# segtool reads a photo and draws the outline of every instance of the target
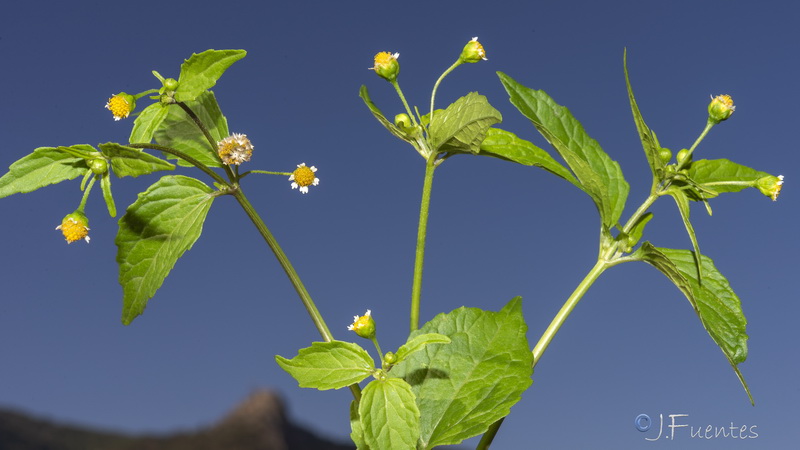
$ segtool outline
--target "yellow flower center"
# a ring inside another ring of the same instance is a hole
[[[377,70],[382,67],[385,67],[392,63],[393,60],[397,58],[391,52],[379,52],[374,59],[374,69]]]
[[[315,178],[315,174],[309,167],[305,166],[301,166],[296,169],[293,173],[294,179],[298,186],[303,187],[309,186],[313,184]]]
[[[89,228],[85,226],[80,224],[75,220],[71,218],[65,218],[62,223],[60,227],[61,231],[68,243],[71,243],[83,239],[85,239],[88,235]]]
[[[715,100],[721,103],[725,108],[730,109],[734,106],[734,104],[731,96],[729,95],[720,95],[715,98]]]
[[[117,95],[110,98],[107,103],[106,108],[110,110],[114,116],[115,120],[119,120],[123,118],[127,118],[131,111],[130,105],[126,99],[121,96]]]

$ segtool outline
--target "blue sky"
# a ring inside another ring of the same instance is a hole
[[[620,166],[632,187],[625,219],[647,195],[649,173],[631,117],[621,68],[624,47],[639,108],[666,148],[689,147],[703,127],[709,94],[732,94],[738,110],[703,142],[696,157],[725,158],[787,178],[785,190],[775,203],[753,190],[712,200],[713,217],[694,204],[693,219],[703,253],[711,257],[741,298],[748,323],[750,358],[740,366],[757,402],[752,408],[725,358],[702,327],[687,301],[659,272],[644,264],[624,264],[605,273],[580,303],[537,366],[533,384],[505,422],[495,442],[495,448],[789,448],[796,440],[797,405],[800,401],[796,291],[798,198],[793,187],[799,160],[796,147],[800,7],[787,2],[535,2],[531,1],[337,2],[86,2],[16,2],[0,18],[0,137],[0,167],[5,168],[37,147],[127,140],[132,120],[114,122],[103,105],[111,93],[143,91],[155,85],[150,70],[176,77],[183,58],[209,48],[243,48],[249,54],[226,73],[214,89],[232,132],[247,133],[257,149],[249,168],[288,171],[301,162],[317,166],[321,185],[302,196],[282,177],[247,177],[244,188],[293,262],[337,338],[356,339],[345,330],[354,315],[372,309],[384,350],[398,347],[405,339],[423,162],[409,146],[388,134],[365,109],[357,93],[363,83],[389,117],[402,109],[391,87],[368,70],[377,51],[400,52],[401,84],[409,102],[425,108],[433,83],[471,37],[479,36],[490,60],[457,69],[440,87],[436,103],[443,106],[472,90],[485,95],[504,116],[502,127],[545,146],[529,122],[513,109],[494,72],[503,71],[529,87],[543,89],[568,108]],[[199,241],[179,262],[144,313],[128,327],[120,324],[121,298],[115,262],[116,219],[109,218],[98,194],[88,200],[92,242],[68,245],[54,228],[81,200],[77,181],[2,199],[0,295],[0,404],[56,419],[133,432],[162,432],[208,425],[256,388],[276,388],[289,401],[291,417],[332,437],[347,438],[349,391],[304,391],[272,361],[275,354],[290,356],[319,338],[279,266],[231,197],[216,200]],[[421,319],[465,305],[495,310],[520,294],[532,344],[596,258],[598,216],[589,198],[567,183],[537,169],[480,157],[454,157],[435,173]],[[633,420],[639,415],[689,414],[678,419],[693,427],[746,425],[750,439],[692,439],[684,427],[672,440],[635,430]],[[662,247],[691,247],[673,203],[657,201],[645,238]],[[157,178],[114,179],[114,190],[120,211]]]

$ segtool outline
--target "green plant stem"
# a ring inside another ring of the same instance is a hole
[[[492,424],[483,435],[481,439],[476,448],[476,450],[488,450],[492,442],[504,420],[503,417]]]
[[[217,152],[218,145],[215,139],[211,136],[210,132],[195,113],[183,102],[177,102],[176,104],[187,114],[201,131],[207,140],[213,153],[216,158],[222,165],[231,181],[237,180],[236,176],[233,173],[229,166],[224,164]]]
[[[577,304],[589,288],[597,279],[609,266],[609,263],[599,258],[594,266],[576,288],[553,319],[548,327],[543,334],[532,351],[533,357],[533,368],[539,361],[555,335]]]
[[[296,271],[272,234],[240,188],[235,190],[232,194],[243,208],[248,217],[249,217],[272,251],[291,282],[306,309],[312,321],[325,342],[329,342],[333,340],[333,336],[327,326]]]
[[[415,114],[411,110],[401,89],[398,82],[394,79],[391,83],[395,89],[405,108],[408,114],[411,119],[414,126],[418,124],[415,118]]]
[[[82,213],[83,213],[89,194],[95,182],[96,178],[96,177],[93,176],[90,180],[82,196],[82,198],[78,208],[76,210]]]
[[[435,83],[432,91],[430,105],[430,110],[429,119],[428,123],[432,123],[434,114],[434,105],[436,93],[440,84],[445,77],[457,67],[464,62],[459,58],[458,60],[442,73]]]
[[[716,124],[710,121],[709,120],[700,135],[689,149],[688,155],[683,162],[679,162],[676,171],[679,171],[685,167],[690,161],[693,154],[696,148],[705,137],[713,126]]]
[[[266,174],[271,175],[292,176],[292,172],[278,172],[274,171],[256,170],[251,170],[245,173],[247,173]]]
[[[297,273],[286,255],[272,234],[245,195],[241,188],[233,190],[232,194],[243,208],[245,212],[264,239],[274,254],[279,263],[284,270],[306,309],[312,321],[325,342],[332,342],[334,339],[327,325]],[[361,390],[357,383],[349,387],[355,400],[359,401],[361,397]]]
[[[218,183],[225,185],[229,185],[228,181],[223,178],[204,164],[190,156],[173,148],[150,143],[133,143],[126,146],[133,148],[150,149],[160,151],[171,154],[180,158],[196,167],[211,177]]]
[[[434,171],[436,167],[435,158],[431,157],[426,162],[426,166],[420,210],[418,229],[413,283],[412,288],[411,308],[410,317],[410,331],[416,330],[419,326],[419,314],[421,299],[422,278],[424,261],[428,217]]]

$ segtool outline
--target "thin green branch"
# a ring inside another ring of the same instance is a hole
[[[192,157],[178,150],[168,147],[150,143],[133,143],[127,145],[128,147],[144,149],[150,149],[160,151],[171,154],[180,158],[196,167],[207,174],[217,182],[224,185],[229,185],[229,182],[220,176],[203,163]]]
[[[427,226],[432,186],[434,171],[437,166],[433,158],[426,161],[426,166],[420,210],[418,229],[412,290],[410,321],[410,332],[419,328],[419,314],[421,299],[421,292],[427,230]]]

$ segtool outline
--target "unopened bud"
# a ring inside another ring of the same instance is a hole
[[[735,110],[735,107],[731,96],[727,95],[721,95],[713,97],[708,107],[709,121],[717,124],[729,118]]]

